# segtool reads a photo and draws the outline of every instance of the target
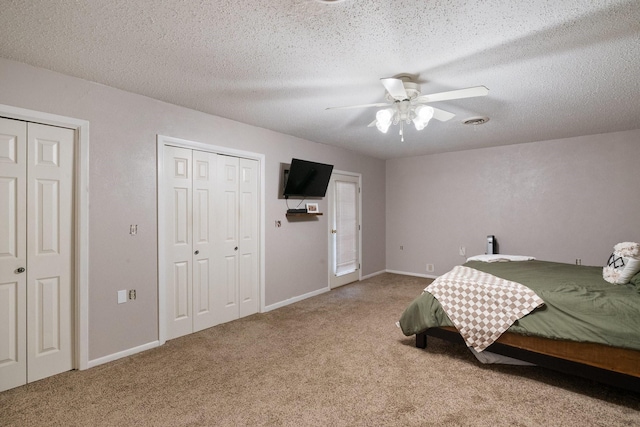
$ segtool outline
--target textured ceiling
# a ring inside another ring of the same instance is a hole
[[[348,0],[325,3],[315,0],[244,1],[206,0],[47,0],[35,1],[3,0],[0,15],[0,56],[152,97],[157,99],[314,141],[348,148],[380,158],[393,158],[640,128],[640,0],[590,0],[382,1]],[[424,131],[407,128],[405,142],[401,142],[395,127],[385,134],[367,126],[374,118],[376,109],[324,110],[331,106],[384,102],[384,90],[378,79],[405,73],[415,75],[425,94],[480,85],[491,89],[487,97],[441,102],[433,105],[457,114],[450,122],[432,121]],[[462,120],[479,115],[491,117],[483,126],[462,126]]]

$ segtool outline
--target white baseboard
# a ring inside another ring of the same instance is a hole
[[[328,292],[330,290],[329,287],[310,292],[296,297],[290,298],[274,304],[269,305],[264,307],[263,312],[268,312],[288,305],[312,297]]]
[[[426,278],[434,279],[438,277],[437,275],[433,275],[421,274],[411,272],[407,272],[392,270],[386,270],[386,272],[396,274],[406,275],[410,276]]]
[[[99,358],[91,360],[88,363],[87,368],[92,368],[109,362],[154,348],[158,347],[162,344],[157,340],[146,344],[129,349]],[[264,308],[263,312],[267,312],[308,298],[328,292],[330,288],[324,288],[285,300],[265,307]]]
[[[158,347],[160,345],[159,341],[155,341],[136,347],[129,349],[116,353],[95,359],[89,361],[87,367],[90,368],[116,360],[125,357],[147,350]]]
[[[154,341],[149,343],[109,355],[88,361],[87,368],[91,368],[113,361],[160,346],[160,341]],[[330,291],[330,288],[325,288],[314,291],[273,304],[264,307],[263,312],[267,312],[313,297]],[[427,278],[435,278],[438,276],[412,273],[393,270],[382,270],[362,277],[361,281],[384,273],[391,273],[412,276]]]
[[[372,273],[362,277],[361,278],[360,280],[365,280],[387,272],[387,270],[380,270],[380,271]]]

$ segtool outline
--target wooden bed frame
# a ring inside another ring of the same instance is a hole
[[[495,343],[488,347],[487,351],[524,361],[561,372],[579,376],[617,387],[640,393],[640,351],[597,344],[555,340],[530,336],[526,336],[505,332]],[[452,327],[441,327],[429,329],[416,335],[416,347],[424,349],[427,345],[427,336],[432,336],[454,342],[459,342],[466,345],[461,335]]]

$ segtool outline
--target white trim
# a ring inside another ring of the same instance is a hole
[[[160,345],[159,341],[154,341],[149,343],[105,356],[92,360],[88,362],[88,367],[90,368],[123,358],[144,351],[158,347]]]
[[[386,272],[389,273],[404,275],[418,277],[434,279],[438,277],[437,275],[429,275],[416,273],[392,270],[387,269]]]
[[[380,270],[380,271],[369,274],[365,276],[362,276],[360,280],[365,280],[379,275],[383,274],[387,272],[386,270]]]
[[[157,272],[158,278],[158,337],[159,345],[163,345],[166,341],[166,299],[165,270],[162,266],[162,260],[166,258],[165,249],[166,241],[164,233],[160,232],[165,221],[164,205],[165,207],[164,193],[161,189],[162,178],[164,175],[164,143],[161,142],[161,136],[157,135],[157,180],[156,184],[157,192],[157,237],[158,245],[157,249],[158,253],[157,264],[158,268]]]
[[[260,312],[265,312],[265,229],[266,205],[265,198],[265,177],[266,163],[264,154],[245,151],[167,136],[157,134],[157,215],[158,227],[157,231],[158,239],[158,339],[159,345],[166,343],[166,280],[162,266],[162,262],[165,258],[165,237],[162,231],[165,220],[164,213],[164,193],[162,189],[162,179],[164,172],[164,146],[167,145],[250,159],[258,161],[260,180],[260,210],[259,227],[260,269],[259,274]]]
[[[264,307],[263,312],[267,312],[301,301],[330,291],[330,288],[327,287],[314,291],[295,297],[290,298],[268,306]]]
[[[75,246],[75,277],[74,292],[76,301],[74,310],[75,322],[75,352],[73,364],[74,368],[82,370],[89,368],[89,296],[89,155],[89,121],[0,104],[0,116],[21,120],[74,129],[76,133],[76,151],[74,169],[75,176],[74,187],[75,211],[75,231],[76,235]]]

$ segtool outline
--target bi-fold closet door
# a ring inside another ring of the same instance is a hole
[[[74,130],[10,119],[0,118],[0,391],[73,369],[73,317],[74,249],[73,238],[74,216],[73,183],[75,134]]]
[[[258,292],[258,270],[258,161],[168,145],[164,149],[164,182],[166,254],[164,262],[166,286],[167,338],[171,339],[256,313],[259,307]]]

